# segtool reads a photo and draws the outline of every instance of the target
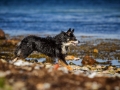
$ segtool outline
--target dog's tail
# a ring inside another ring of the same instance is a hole
[[[17,46],[14,52],[15,58],[20,56],[21,52],[21,43],[20,41],[17,45]]]
[[[14,53],[14,55],[12,61],[9,62],[12,63],[16,62],[19,56],[20,56],[21,51],[20,47],[21,49],[21,44],[20,46],[21,42],[19,42],[16,47]]]

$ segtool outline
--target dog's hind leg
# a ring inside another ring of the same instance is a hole
[[[14,64],[19,58],[23,60],[26,58],[34,51],[32,47],[25,45],[24,46],[20,46],[22,47],[16,49],[15,52],[15,57],[12,61]]]
[[[11,63],[15,63],[18,59],[18,57],[17,57],[13,59]]]
[[[10,63],[14,64],[18,59],[18,55],[19,56],[21,51],[20,50],[20,45],[21,41],[17,46],[14,52],[15,57],[14,58]]]

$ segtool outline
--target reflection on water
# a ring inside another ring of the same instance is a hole
[[[70,60],[66,62],[69,64],[71,62],[74,64],[82,66],[81,60],[82,61],[82,59],[79,60]],[[111,60],[111,65],[116,66],[116,67],[120,67],[120,61],[119,60]],[[36,60],[38,60],[38,62],[46,62],[46,58],[41,58]],[[96,59],[96,61],[98,61],[98,62],[107,62],[108,60]],[[33,60],[33,58],[27,58],[27,60]],[[106,65],[104,64],[106,66],[110,64],[106,64]],[[102,64],[99,64],[102,65]],[[56,60],[57,60],[57,59]],[[57,62],[57,61],[56,61]]]
[[[116,60],[111,60],[112,65],[115,66],[120,67],[120,61]],[[77,61],[72,60],[74,61],[68,61],[68,63],[72,62],[77,65],[82,65],[81,61],[83,60],[81,59]],[[96,59],[96,61],[101,62],[107,62],[108,60]],[[107,63],[106,65],[108,65]],[[105,65],[105,64],[104,63],[104,65]]]

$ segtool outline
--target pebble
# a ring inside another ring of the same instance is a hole
[[[50,63],[46,63],[44,64],[46,69],[52,68],[54,66]]]
[[[22,61],[24,60],[17,60],[14,64],[14,65],[19,66],[24,66],[33,65],[33,63]]]
[[[5,77],[7,75],[11,74],[11,71],[4,71],[6,72],[0,71],[0,77]]]
[[[92,73],[87,77],[91,78],[94,78],[97,74],[98,73],[94,72]]]
[[[71,65],[69,66],[73,68],[73,69],[72,73],[76,75],[78,75],[82,74],[89,77],[90,78],[94,78],[95,76],[100,77],[106,76],[113,77],[117,76],[120,77],[120,74],[118,73],[120,70],[120,68],[117,68],[117,69],[111,66],[109,66],[109,67],[108,66],[104,66],[104,67],[100,65],[93,66],[89,65],[81,66],[75,65]],[[41,67],[46,67],[44,68],[48,69],[49,72],[52,72],[54,70],[60,70],[64,72],[64,73],[68,73],[69,72],[67,68],[59,65],[57,64],[54,65],[50,63],[43,63],[45,64],[41,63],[43,64],[39,63],[41,64],[36,64],[34,68],[35,69],[39,70]],[[14,64],[14,65],[19,66],[31,66],[35,63],[26,62],[22,60],[17,60]],[[29,69],[27,69],[23,67],[23,69],[25,69],[29,71],[32,69],[27,67]],[[4,76],[6,74],[2,73],[4,74],[0,74]],[[103,68],[107,68],[108,67],[108,68],[107,70]]]
[[[6,37],[5,38],[5,33],[1,28],[0,31],[0,39],[5,39]]]
[[[50,88],[51,87],[50,83],[38,83],[36,86],[37,90],[45,90]]]

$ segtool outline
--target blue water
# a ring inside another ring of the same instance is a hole
[[[67,30],[69,28],[74,28],[75,30],[75,34],[78,35],[101,35],[111,37],[115,37],[120,38],[119,33],[120,35],[120,1],[118,0],[71,0],[18,0],[1,0],[0,3],[0,28],[4,30],[7,33],[11,35],[15,35],[32,34],[54,34],[58,33],[63,30]]]

